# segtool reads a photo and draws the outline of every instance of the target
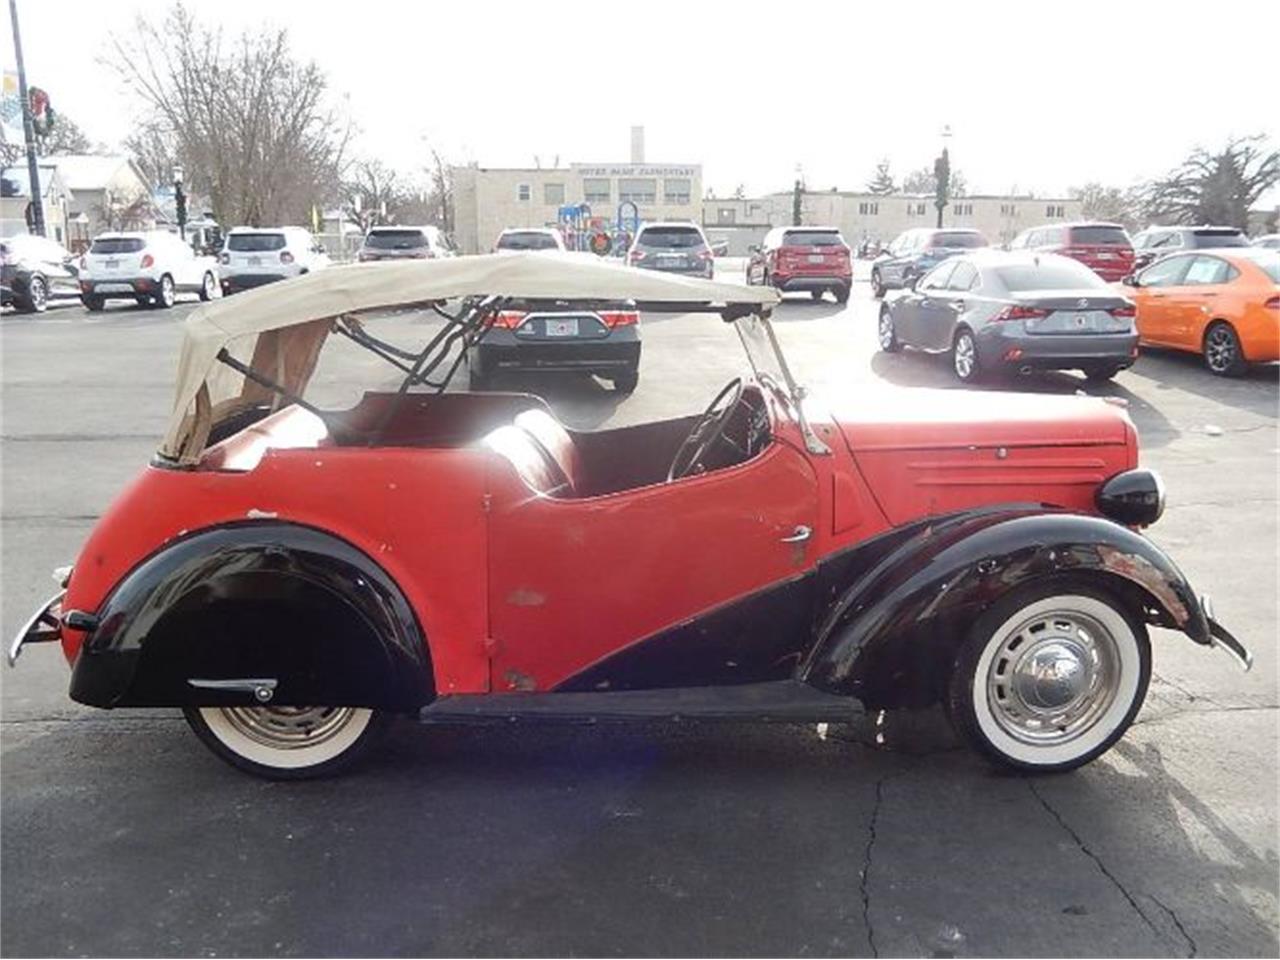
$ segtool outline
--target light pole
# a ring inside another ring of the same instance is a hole
[[[13,33],[15,58],[19,82],[19,93],[23,118],[24,135],[27,158],[31,203],[30,229],[36,236],[45,236],[46,231],[34,132],[34,128],[21,44],[16,0],[9,0]]]
[[[176,218],[179,230],[180,237],[185,243],[185,226],[187,221],[186,196],[183,190],[183,178],[184,172],[181,165],[176,165],[173,170],[175,205]]]

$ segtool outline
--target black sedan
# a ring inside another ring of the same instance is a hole
[[[73,255],[55,241],[43,237],[21,234],[0,240],[0,301],[6,306],[12,304],[19,312],[43,312],[51,300],[59,298],[79,298],[78,269]]]
[[[882,350],[892,352],[905,346],[932,353],[950,353],[955,374],[963,382],[977,381],[985,374],[999,372],[1027,373],[1037,369],[1080,369],[1092,380],[1106,380],[1132,364],[1137,355],[1138,343],[1134,305],[1079,262],[1062,256],[1026,252],[1008,253],[991,250],[947,259],[921,278],[915,289],[891,295],[881,306],[877,336]]]
[[[471,348],[468,358],[471,390],[487,389],[501,372],[575,372],[593,374],[609,380],[618,392],[629,395],[637,387],[641,348],[639,329],[639,313],[634,303],[606,301],[588,305],[551,301],[514,301],[498,314],[480,342]]]

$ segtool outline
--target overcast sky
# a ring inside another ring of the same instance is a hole
[[[319,61],[360,129],[356,150],[410,170],[421,167],[427,142],[453,159],[497,166],[627,160],[631,124],[644,124],[649,162],[704,164],[704,185],[725,196],[741,183],[751,193],[788,188],[800,164],[810,189],[862,189],[880,157],[889,157],[894,175],[931,163],[948,124],[953,165],[967,176],[971,192],[1035,191],[1045,196],[1092,179],[1123,186],[1173,167],[1196,143],[1214,147],[1233,134],[1265,133],[1279,143],[1280,2],[1200,4],[1106,2],[934,3],[720,3],[416,2],[381,0],[218,0],[195,5],[198,14],[233,33],[270,23],[289,26],[297,54]],[[29,83],[48,89],[55,108],[74,118],[92,138],[114,144],[127,133],[139,107],[100,59],[108,51],[106,30],[125,30],[136,13],[162,18],[170,0],[18,0]],[[3,17],[4,63],[13,63],[8,16]]]

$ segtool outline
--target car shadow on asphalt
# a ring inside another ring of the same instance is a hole
[[[832,317],[840,314],[849,309],[847,304],[840,304],[828,295],[817,301],[807,298],[792,296],[786,297],[775,307],[772,318],[774,323],[808,322]]]
[[[1177,388],[1243,411],[1275,419],[1280,418],[1280,363],[1250,365],[1241,377],[1221,377],[1210,373],[1199,355],[1181,351],[1144,348],[1131,373],[1154,382],[1158,389]]]
[[[906,349],[899,353],[879,351],[872,356],[871,368],[878,377],[896,386],[980,390],[990,392],[1059,395],[1076,395],[1112,398],[1122,401],[1139,432],[1143,447],[1161,447],[1175,440],[1181,432],[1161,411],[1116,381],[1090,383],[1082,375],[1060,371],[1035,371],[1029,374],[988,378],[978,384],[966,385],[959,382],[952,371],[949,354],[932,354]]]

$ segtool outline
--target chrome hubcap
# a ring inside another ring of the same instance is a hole
[[[1003,638],[987,672],[987,699],[997,723],[1010,736],[1022,742],[1039,745],[1056,745],[1074,740],[1095,724],[1112,704],[1118,690],[1120,657],[1117,642],[1108,629],[1094,618],[1075,611],[1062,611],[1038,615],[1018,625]]]
[[[891,346],[894,334],[892,318],[887,312],[880,314],[879,327],[879,341],[882,348],[887,349]]]
[[[222,713],[234,728],[249,739],[268,747],[287,750],[314,746],[330,739],[342,730],[352,718],[357,707],[282,707],[236,707],[222,708]]]
[[[962,378],[967,379],[972,373],[975,360],[975,349],[972,339],[967,335],[961,335],[956,342],[954,352],[954,364],[957,374]]]
[[[36,279],[31,284],[31,299],[34,306],[39,307],[44,305],[46,298],[46,290],[43,281]]]
[[[1234,362],[1235,348],[1232,336],[1227,330],[1219,328],[1211,332],[1208,338],[1206,346],[1206,357],[1211,368],[1215,370],[1227,369]]]

